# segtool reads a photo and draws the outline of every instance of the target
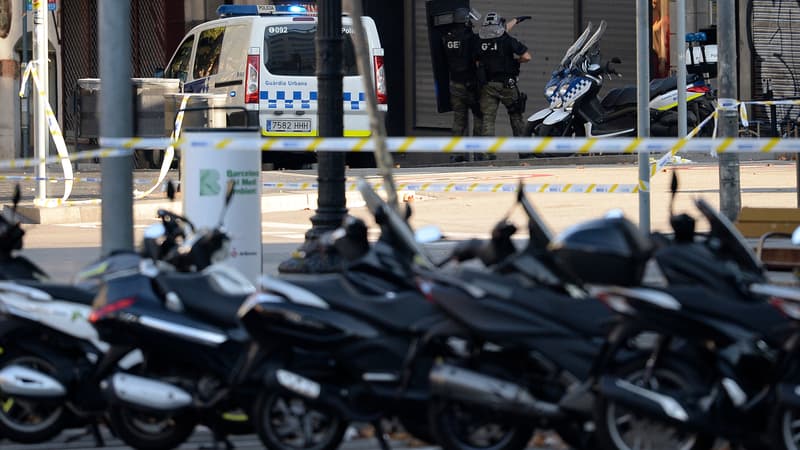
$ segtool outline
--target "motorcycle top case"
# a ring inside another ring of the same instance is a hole
[[[557,262],[564,268],[587,283],[609,285],[632,286],[640,284],[644,275],[646,264],[654,249],[649,239],[641,233],[635,225],[625,218],[616,217],[593,220],[573,226],[552,242],[551,247]]]

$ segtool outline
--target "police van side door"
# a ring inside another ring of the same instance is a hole
[[[169,78],[180,79],[182,83],[186,83],[190,81],[190,69],[192,61],[192,57],[195,40],[195,34],[190,34],[181,42],[167,66],[164,73],[164,78]]]
[[[218,70],[212,77],[208,84],[208,92],[216,94],[226,94],[230,103],[241,106],[243,103],[246,57],[250,41],[250,31],[247,23],[232,23],[226,25],[221,45],[221,49],[218,59]]]
[[[184,85],[184,92],[199,93],[203,93],[208,92],[209,88],[213,83],[219,68],[219,62],[225,30],[224,25],[203,30],[198,34],[198,38],[191,75],[192,81]]]

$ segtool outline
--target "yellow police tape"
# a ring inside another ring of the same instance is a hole
[[[453,138],[427,137],[396,137],[387,139],[388,151],[400,153],[439,153],[478,152],[504,154],[532,153],[573,154],[625,154],[674,152],[719,154],[726,153],[800,153],[800,140],[773,138],[749,138],[745,139],[729,138],[627,138],[510,137],[475,137]],[[223,133],[207,133],[202,137],[182,138],[174,141],[164,138],[100,138],[101,145],[111,148],[162,147],[173,144],[185,151],[195,148],[212,149],[222,151],[271,151],[326,152],[374,151],[375,147],[371,138],[278,138],[263,139],[259,137],[247,138],[226,138]]]
[[[526,137],[519,138],[493,137],[414,137],[388,138],[388,151],[403,153],[450,153],[461,152],[559,154],[618,153],[627,154],[664,152],[663,156],[650,163],[650,177],[654,176],[670,163],[683,162],[676,153],[800,153],[800,142],[778,139],[695,138],[713,119],[716,136],[716,121],[722,108],[718,108],[693,129],[685,138],[572,138]],[[101,138],[100,143],[110,148],[82,152],[69,156],[65,144],[57,157],[18,159],[0,162],[0,169],[33,167],[41,163],[61,162],[65,169],[65,177],[43,179],[50,181],[65,181],[69,186],[61,200],[47,200],[48,206],[70,204],[67,199],[73,181],[99,182],[99,178],[76,178],[72,176],[70,161],[128,155],[133,148],[151,149],[166,148],[165,157],[156,183],[145,192],[135,191],[136,198],[145,198],[162,184],[169,170],[176,147],[191,148],[210,148],[221,150],[326,152],[326,151],[349,152],[374,151],[374,143],[370,137],[342,138],[228,138],[221,134],[208,134],[200,138],[185,139],[180,137],[184,111],[191,94],[183,97],[171,138]],[[527,186],[526,192],[573,193],[629,193],[649,191],[649,182],[641,179],[638,184],[540,184]],[[423,192],[508,192],[516,189],[516,184],[407,184],[402,188]],[[800,105],[800,100],[733,102],[728,108],[738,108],[742,122],[745,126],[748,120],[745,105]],[[316,184],[264,183],[266,189],[316,189]],[[58,135],[63,144],[63,137],[51,109],[49,109],[50,128],[54,141]],[[23,78],[23,87],[29,76],[38,81],[34,65],[30,63]],[[7,176],[0,179],[24,181],[41,179],[27,176]]]
[[[397,191],[408,191],[434,193],[485,193],[516,192],[519,187],[519,183],[423,183],[397,183],[396,187]],[[631,184],[597,184],[589,183],[577,184],[566,183],[562,184],[528,184],[524,186],[525,192],[532,193],[636,193],[640,191],[639,185]],[[315,183],[295,183],[265,182],[261,186],[266,189],[309,190],[316,190],[319,186]],[[346,190],[353,191],[357,189],[357,183],[346,183]],[[375,190],[382,188],[382,183],[372,183]]]
[[[67,201],[71,193],[73,182],[72,180],[73,176],[72,167],[69,161],[69,156],[66,144],[64,140],[62,132],[57,119],[50,105],[44,85],[39,77],[36,67],[36,63],[32,61],[26,65],[26,69],[23,76],[19,93],[19,97],[24,97],[28,79],[33,79],[33,87],[37,92],[37,96],[40,102],[44,104],[46,117],[50,134],[56,146],[57,152],[60,158],[65,179],[66,179],[62,201]],[[37,143],[47,148],[49,147],[48,143]],[[34,203],[40,203],[39,198],[35,198]]]

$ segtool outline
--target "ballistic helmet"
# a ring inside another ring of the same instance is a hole
[[[479,31],[479,37],[482,39],[493,39],[501,36],[506,32],[504,21],[500,15],[495,12],[488,12],[485,18],[482,26]]]

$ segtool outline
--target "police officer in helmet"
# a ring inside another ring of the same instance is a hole
[[[508,24],[495,12],[489,12],[479,32],[480,43],[478,51],[479,75],[483,84],[480,97],[480,105],[483,116],[482,136],[491,136],[495,135],[495,123],[499,102],[505,106],[509,115],[514,136],[522,136],[525,126],[522,115],[525,108],[526,95],[519,91],[517,84],[521,63],[528,63],[532,57],[524,44],[507,33],[514,25],[530,18],[530,16],[522,16],[512,19]]]
[[[456,136],[462,136],[467,134],[468,124],[468,111],[472,110],[473,122],[473,136],[479,136],[482,128],[479,101],[480,88],[478,84],[476,69],[478,38],[472,28],[472,20],[477,14],[463,7],[455,10],[452,24],[442,38],[442,43],[449,75],[450,100],[454,115],[453,119],[452,134]]]

